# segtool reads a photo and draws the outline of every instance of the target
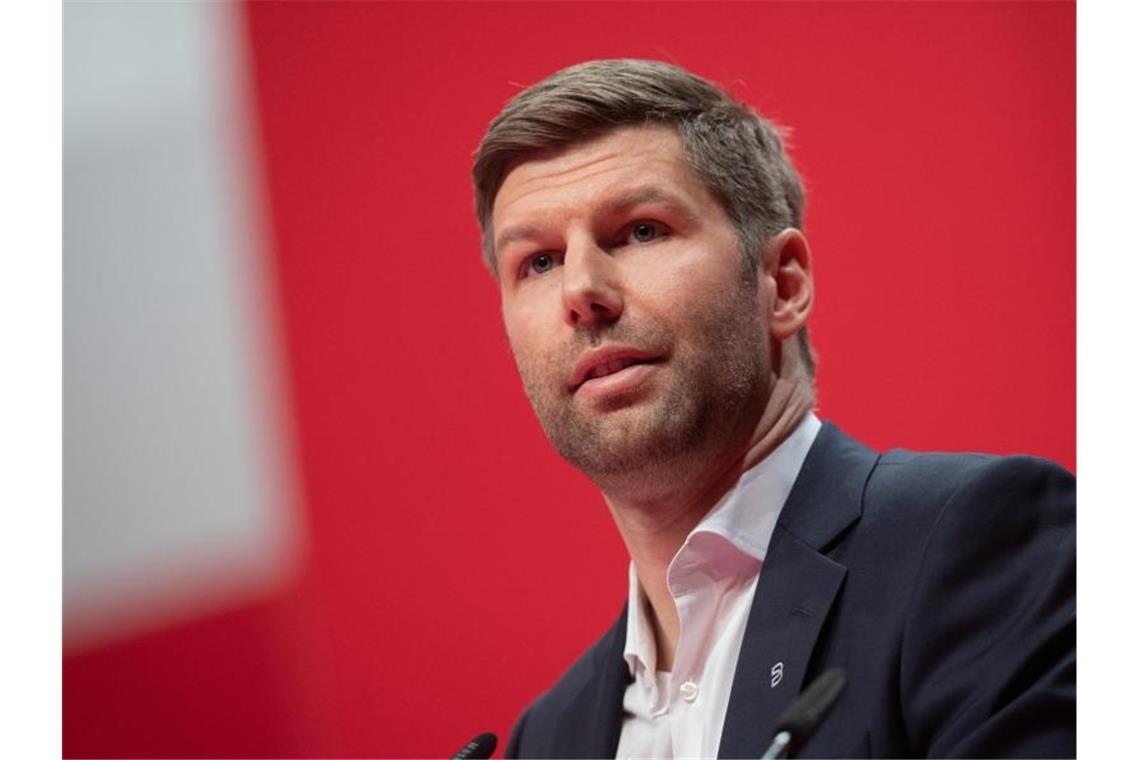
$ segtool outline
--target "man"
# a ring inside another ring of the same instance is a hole
[[[778,715],[815,676],[835,666],[846,669],[848,688],[801,753],[813,756],[1070,756],[1075,754],[1075,599],[1074,481],[1070,473],[1041,459],[871,451],[814,415],[813,356],[806,328],[814,297],[810,251],[802,230],[803,189],[772,126],[718,88],[676,66],[646,61],[595,61],[565,69],[516,96],[492,123],[479,149],[474,174],[485,256],[499,283],[505,327],[528,396],[552,445],[599,486],[631,557],[628,604],[610,630],[522,715],[511,736],[507,756],[617,757],[747,757],[763,753]]]

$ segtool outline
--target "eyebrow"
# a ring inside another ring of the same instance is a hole
[[[605,201],[598,210],[598,215],[603,216],[617,215],[639,205],[647,203],[660,203],[687,222],[695,221],[697,216],[688,205],[673,193],[656,186],[648,186],[634,189]],[[497,238],[494,249],[496,254],[511,243],[542,236],[542,226],[531,224],[522,224],[506,228]]]

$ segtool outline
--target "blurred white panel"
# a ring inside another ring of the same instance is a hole
[[[270,593],[288,580],[298,561],[300,542],[289,427],[275,333],[273,294],[263,255],[253,152],[249,150],[252,121],[238,8],[225,2],[141,3],[66,3],[64,11],[64,613],[66,646],[75,649]]]

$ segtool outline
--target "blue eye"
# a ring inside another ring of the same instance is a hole
[[[551,254],[545,253],[536,256],[532,258],[528,266],[528,270],[538,274],[542,274],[551,270],[555,265],[554,257]]]
[[[648,243],[658,238],[661,231],[657,224],[649,222],[636,222],[630,229],[630,238],[639,243]]]

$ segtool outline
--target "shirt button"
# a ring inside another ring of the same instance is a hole
[[[680,687],[680,694],[685,701],[692,702],[696,699],[699,693],[699,689],[696,683],[690,680],[683,683]]]

